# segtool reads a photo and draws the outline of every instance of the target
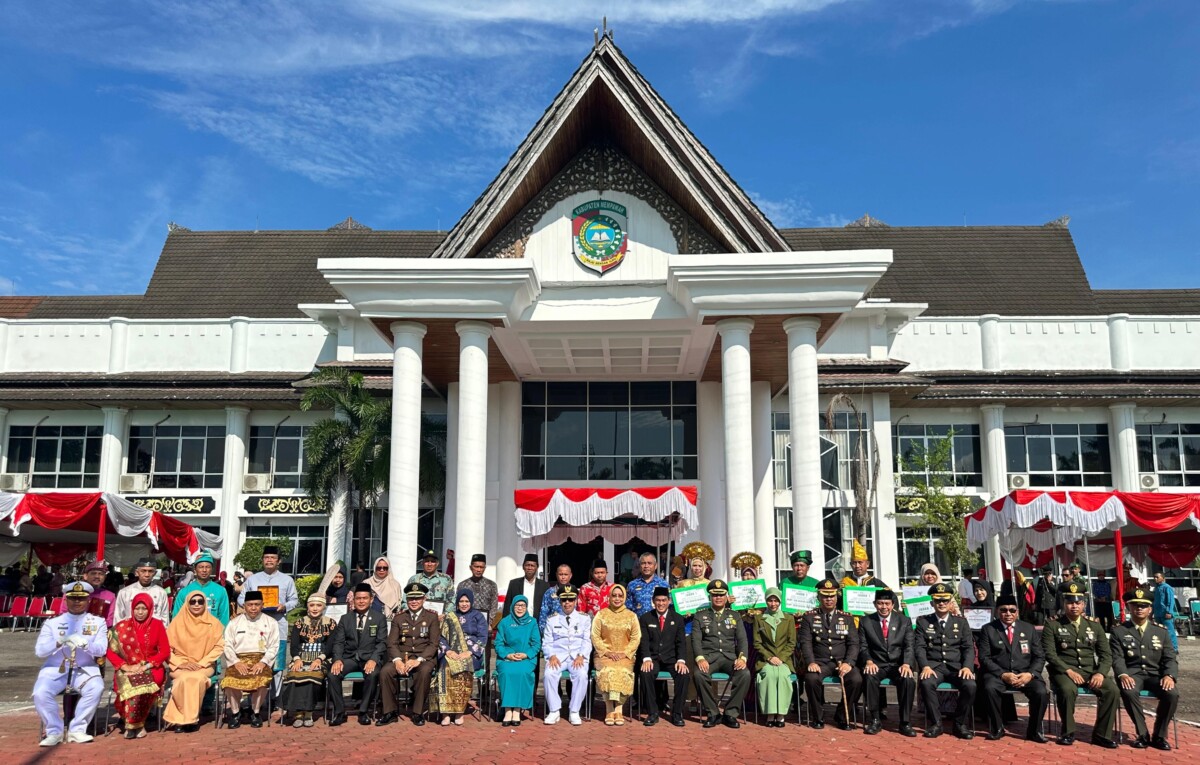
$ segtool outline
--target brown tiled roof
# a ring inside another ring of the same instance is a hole
[[[1200,289],[1159,289],[1155,290],[1095,290],[1094,297],[1103,314],[1126,313],[1134,315],[1200,315]]]
[[[21,296],[9,297],[5,296],[0,298],[0,318],[22,318],[26,317],[30,310],[34,309],[44,298],[39,296]]]
[[[885,248],[894,250],[894,262],[870,293],[871,297],[889,298],[895,302],[928,302],[927,316],[972,316],[992,313],[1011,316],[1092,315],[1099,313],[1090,286],[1068,229],[1038,226],[980,227],[859,227],[780,230],[789,244],[796,251]]]

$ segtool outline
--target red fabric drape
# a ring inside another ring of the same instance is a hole
[[[65,565],[94,549],[91,545],[72,543],[34,543],[32,547],[35,554],[40,562],[47,565]]]
[[[611,499],[629,491],[649,500],[654,500],[673,489],[678,489],[692,505],[696,504],[698,492],[696,486],[661,486],[657,487],[641,487],[629,489],[580,488],[523,489],[515,491],[514,497],[517,508],[539,513],[547,508],[556,491],[572,502],[581,502],[595,495],[603,499]]]
[[[100,500],[102,495],[98,492],[80,494],[64,493],[26,494],[17,509],[14,520],[20,522],[27,518],[37,526],[50,529],[61,529],[68,528],[96,532],[106,512]]]
[[[1200,517],[1200,495],[1189,494],[1144,493],[1136,492],[1116,492],[1125,507],[1128,520],[1141,528],[1152,531],[1166,531],[1176,528],[1192,517]],[[1078,504],[1081,493],[1071,495]]]
[[[1150,558],[1161,565],[1170,568],[1179,568],[1190,566],[1200,553],[1200,543],[1195,544],[1156,544],[1148,547],[1148,554]]]

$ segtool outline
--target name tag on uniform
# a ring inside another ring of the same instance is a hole
[[[1030,654],[1030,645],[1029,641],[1022,640],[1020,643],[1020,650],[1022,654]]]
[[[377,635],[377,625],[369,625],[369,636],[374,637]]]

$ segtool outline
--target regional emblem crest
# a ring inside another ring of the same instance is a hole
[[[628,226],[627,211],[624,206],[608,200],[594,200],[580,205],[572,210],[573,252],[581,265],[602,275],[613,269],[623,261],[628,249]]]

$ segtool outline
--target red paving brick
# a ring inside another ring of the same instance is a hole
[[[860,730],[845,733],[831,726],[820,732],[789,723],[785,729],[769,729],[749,723],[736,731],[721,727],[707,731],[691,719],[681,730],[662,722],[650,730],[635,722],[617,730],[592,720],[575,729],[564,721],[553,727],[529,720],[516,729],[468,719],[463,727],[444,728],[431,724],[418,729],[405,720],[383,728],[358,726],[354,721],[333,730],[319,722],[311,730],[276,726],[255,730],[246,725],[235,731],[217,730],[209,723],[196,734],[152,733],[142,740],[126,741],[116,734],[87,745],[63,745],[50,749],[37,748],[38,719],[31,711],[0,717],[0,750],[8,754],[3,761],[44,765],[148,765],[192,760],[198,764],[303,762],[307,765],[354,762],[469,763],[584,765],[641,761],[660,763],[722,763],[726,765],[789,762],[811,759],[882,764],[961,765],[982,758],[1012,763],[1069,762],[1073,765],[1124,763],[1193,763],[1200,748],[1200,730],[1184,724],[1179,727],[1180,748],[1169,753],[1124,747],[1112,752],[1086,744],[1090,731],[1090,711],[1080,714],[1079,742],[1069,749],[1050,744],[1039,746],[1020,739],[1023,723],[1008,728],[1017,733],[994,743],[983,740],[961,741],[948,734],[934,741],[902,738],[894,732],[894,717],[879,737],[865,737]]]

